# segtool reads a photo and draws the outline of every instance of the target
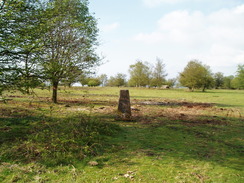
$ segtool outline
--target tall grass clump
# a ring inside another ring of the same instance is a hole
[[[25,134],[9,141],[5,141],[0,149],[1,162],[13,161],[18,162],[39,162],[48,166],[63,165],[73,163],[83,159],[88,156],[93,156],[101,153],[106,145],[106,139],[116,134],[121,128],[117,125],[100,121],[99,119],[83,115],[81,116],[71,117],[64,119],[47,119],[43,121],[34,122],[29,124],[29,130],[25,130]],[[14,130],[14,126],[10,129]],[[15,127],[19,129],[21,127]]]

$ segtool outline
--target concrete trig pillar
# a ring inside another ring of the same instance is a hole
[[[131,119],[131,106],[130,101],[129,90],[120,90],[120,95],[118,107],[118,116],[119,120],[128,121],[132,120]]]

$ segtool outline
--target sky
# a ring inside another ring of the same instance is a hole
[[[155,64],[157,58],[162,59],[165,65],[165,69],[168,74],[167,78],[175,78],[182,71],[189,61],[197,59],[206,65],[210,66],[213,73],[222,72],[225,76],[236,75],[237,64],[244,64],[244,0],[90,0],[89,6],[90,10],[98,21],[99,34],[98,39],[100,43],[97,50],[98,54],[104,57],[102,65],[97,68],[97,75],[106,74],[109,76],[114,76],[118,73],[122,73],[129,76],[128,70],[130,65],[134,64],[138,61],[146,61],[151,64]]]

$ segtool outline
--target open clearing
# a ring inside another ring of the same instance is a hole
[[[119,90],[125,88],[89,88],[75,87],[70,89],[61,88],[59,92],[59,104],[51,104],[50,99],[51,93],[47,90],[36,90],[36,96],[25,96],[19,93],[5,93],[6,103],[0,101],[0,182],[116,182],[200,182],[221,182],[237,183],[244,182],[243,165],[243,141],[244,91],[224,90],[210,90],[206,92],[189,92],[182,90],[168,90],[129,88],[131,99],[133,120],[129,122],[116,121],[116,114]]]

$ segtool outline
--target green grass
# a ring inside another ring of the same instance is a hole
[[[6,93],[5,97],[11,99],[5,104],[0,102],[0,182],[95,182],[165,182],[169,183],[182,182],[215,182],[239,183],[244,181],[243,166],[244,162],[242,157],[244,144],[243,137],[244,91],[226,90],[212,90],[205,92],[189,92],[182,90],[168,90],[128,88],[130,91],[132,106],[138,110],[133,111],[133,122],[115,121],[119,90],[127,88],[77,88],[59,90],[59,104],[55,105],[49,101],[50,92],[46,90],[36,90],[37,96],[33,98],[16,93]],[[143,105],[144,101],[151,102],[160,102],[165,105]]]

